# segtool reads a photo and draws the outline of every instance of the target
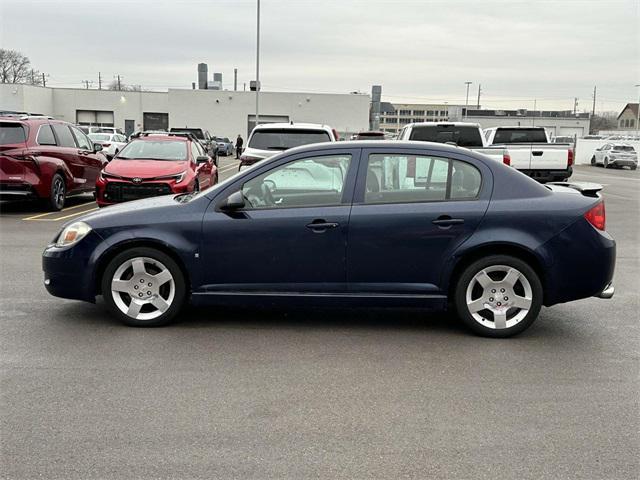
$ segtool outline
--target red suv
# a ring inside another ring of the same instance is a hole
[[[99,173],[107,163],[107,159],[99,152],[103,147],[94,144],[80,129],[69,123],[42,116],[0,116],[0,198],[28,198],[43,199],[50,209],[57,210],[63,209],[67,195],[92,191]]]
[[[218,172],[211,157],[206,154],[201,144],[189,134],[173,134],[143,133],[140,137],[129,142],[108,165],[101,173],[96,183],[96,199],[99,206],[104,206],[136,199],[168,194],[191,192],[206,188],[218,182]]]

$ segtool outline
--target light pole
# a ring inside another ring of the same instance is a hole
[[[465,81],[466,87],[466,93],[465,112],[464,117],[466,120],[467,116],[468,107],[469,93],[469,89],[472,82],[468,81],[466,83]]]
[[[260,46],[260,0],[257,0],[257,38],[256,61],[256,98],[255,121],[256,127],[259,123],[259,93],[260,89],[259,70]]]

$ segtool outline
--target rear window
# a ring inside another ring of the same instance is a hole
[[[108,141],[111,139],[111,135],[109,134],[96,133],[92,133],[88,135],[91,140],[94,141]]]
[[[187,129],[189,128],[182,129],[178,129],[172,128],[169,132],[176,133],[190,133],[196,137],[197,138],[201,140],[205,138],[203,131],[200,129]]]
[[[0,123],[0,145],[8,145],[22,143],[26,142],[27,135],[26,128],[22,124],[18,123]]]
[[[526,129],[522,128],[518,129],[500,128],[496,132],[493,142],[495,144],[533,143],[547,143],[546,133],[544,129]]]
[[[117,158],[121,160],[134,159],[147,159],[173,161],[187,161],[187,141],[163,141],[141,140],[134,140],[128,144],[122,149]]]
[[[633,146],[614,146],[613,149],[617,151],[635,152],[633,151],[635,151]]]
[[[328,132],[321,130],[271,129],[261,129],[254,132],[249,143],[249,147],[264,150],[280,150],[280,151],[299,146],[315,143],[327,142],[331,140]]]
[[[440,143],[452,142],[459,146],[466,147],[482,147],[483,143],[480,131],[477,127],[448,125],[434,125],[432,126],[417,126],[413,128],[410,136],[410,140],[435,142]]]

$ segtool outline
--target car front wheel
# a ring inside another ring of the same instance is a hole
[[[537,317],[542,305],[542,286],[538,275],[528,264],[517,258],[505,255],[494,255],[476,261],[463,270],[455,287],[455,305],[458,316],[471,330],[480,335],[490,337],[507,337],[520,333],[530,326]]]
[[[106,304],[111,312],[125,324],[138,327],[152,327],[166,325],[175,317],[180,310],[186,297],[185,278],[180,268],[172,258],[164,253],[152,248],[132,248],[117,255],[109,262],[102,279],[102,291]]]

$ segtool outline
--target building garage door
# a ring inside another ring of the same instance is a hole
[[[559,130],[559,136],[573,136],[571,137],[577,138],[581,137],[585,135],[584,128],[582,127],[560,127]]]
[[[289,123],[289,116],[267,115],[260,115],[259,118],[260,124],[279,123]],[[255,126],[255,115],[248,115],[247,122],[247,126],[248,130],[246,138],[249,136]]]
[[[168,130],[169,120],[168,113],[163,113],[143,112],[143,130]]]
[[[76,113],[76,123],[80,125],[114,127],[114,111],[99,111],[77,110]]]

